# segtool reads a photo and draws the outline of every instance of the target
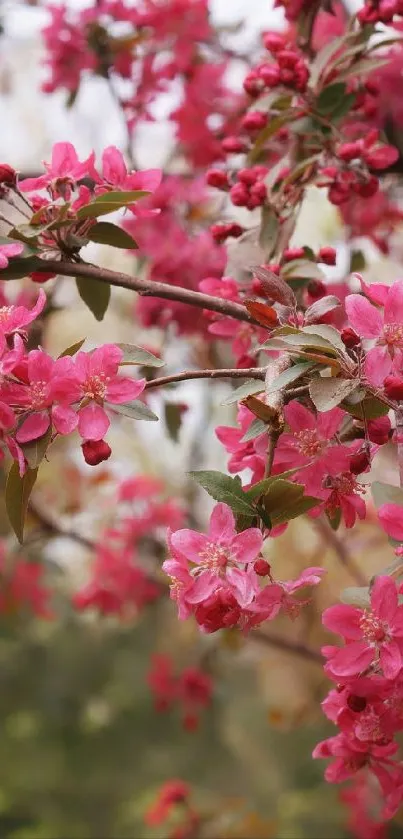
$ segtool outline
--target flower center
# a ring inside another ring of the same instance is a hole
[[[383,330],[384,339],[387,344],[403,347],[403,324],[396,322],[394,323],[385,324]]]
[[[110,378],[105,375],[101,373],[101,374],[90,376],[85,383],[84,388],[85,396],[89,399],[99,399],[103,400],[106,395],[107,388]]]
[[[205,550],[200,553],[200,557],[203,562],[199,565],[199,569],[212,571],[218,574],[220,571],[224,570],[231,558],[228,553],[228,549],[214,543],[209,543]]]
[[[47,405],[48,398],[47,387],[47,382],[43,381],[38,381],[30,384],[30,391],[29,393],[31,401],[31,408],[35,410],[40,410]]]
[[[323,450],[325,446],[325,442],[318,439],[316,430],[305,429],[294,434],[294,436],[297,442],[297,448],[304,456],[311,457],[319,455]]]
[[[370,642],[381,643],[389,639],[389,628],[387,623],[381,620],[372,612],[364,612],[360,620],[360,628],[365,639]]]
[[[15,306],[2,306],[4,307],[0,307],[0,323],[2,324],[6,322],[9,316],[13,310]]]

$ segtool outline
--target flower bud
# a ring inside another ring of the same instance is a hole
[[[283,36],[274,32],[270,32],[264,35],[263,40],[264,47],[270,52],[274,54],[279,51],[284,49],[284,40]]]
[[[225,190],[228,186],[228,177],[226,172],[221,169],[215,168],[207,171],[206,176],[206,180],[208,185],[216,188]]]
[[[295,247],[293,248],[287,248],[284,252],[283,257],[286,262],[305,258],[305,252],[303,247]]]
[[[341,339],[346,347],[350,349],[360,344],[361,339],[354,330],[350,327],[344,327],[341,332]]]
[[[253,567],[257,575],[264,577],[269,575],[271,571],[271,567],[269,563],[262,558],[258,558],[255,562]]]
[[[332,266],[336,265],[336,251],[334,248],[325,246],[319,250],[318,259],[319,262]]]
[[[315,300],[320,298],[326,295],[326,288],[324,284],[319,280],[312,280],[308,283],[307,287],[308,295]]]
[[[245,115],[242,120],[242,126],[245,131],[250,131],[254,132],[260,130],[266,126],[268,119],[267,115],[260,111],[251,111]]]
[[[363,450],[353,455],[350,459],[350,470],[353,474],[358,475],[363,473],[367,469],[370,464],[370,459],[368,455],[367,451]]]
[[[103,440],[96,441],[88,440],[83,443],[81,447],[85,461],[89,466],[95,466],[108,459],[112,452],[110,446]]]
[[[16,184],[17,175],[16,171],[9,165],[4,163],[0,165],[0,184]]]
[[[368,434],[370,441],[378,445],[386,444],[389,440],[392,432],[391,423],[389,417],[385,416],[376,419],[368,421]]]
[[[403,399],[403,379],[396,375],[390,375],[385,378],[384,383],[384,389],[386,396],[391,399],[399,401]]]
[[[235,136],[231,136],[224,139],[222,143],[222,147],[223,151],[232,154],[244,153],[247,149],[245,142],[239,138]]]

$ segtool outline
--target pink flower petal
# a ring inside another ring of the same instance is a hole
[[[383,320],[381,315],[377,309],[364,297],[358,294],[347,295],[345,302],[346,313],[350,324],[360,337],[365,338],[376,338],[381,335],[383,327]]]
[[[330,631],[340,635],[344,638],[350,640],[359,640],[362,636],[362,632],[360,628],[360,622],[363,613],[362,610],[345,604],[337,604],[326,609],[322,616],[322,623]]]
[[[189,529],[183,529],[172,533],[170,540],[171,544],[174,550],[178,550],[182,555],[192,562],[198,564],[202,561],[201,556],[210,548],[211,543],[206,535]]]
[[[217,542],[221,544],[228,544],[235,534],[235,521],[234,516],[229,506],[223,503],[217,503],[211,514],[208,535],[209,539],[213,542]]]
[[[347,645],[336,653],[331,659],[328,666],[333,674],[339,677],[356,675],[365,670],[372,663],[374,654],[372,649],[364,642],[353,641]]]
[[[317,419],[313,413],[295,400],[287,405],[284,412],[286,420],[288,424],[293,432],[298,432],[305,429],[314,430],[317,426]]]
[[[230,584],[237,601],[242,608],[249,606],[253,599],[255,594],[255,589],[249,574],[246,572],[236,568],[229,568],[226,575],[227,579]]]
[[[106,392],[106,400],[113,404],[121,404],[135,399],[143,392],[145,385],[145,379],[136,380],[126,377],[117,376],[116,378],[109,383]]]
[[[16,434],[16,440],[22,444],[41,437],[45,434],[48,429],[50,424],[49,413],[44,411],[40,413],[34,413],[27,417],[18,430]]]
[[[74,431],[78,424],[78,415],[73,409],[60,405],[55,405],[52,410],[52,418],[54,426],[57,432],[63,435],[71,433]]]
[[[106,413],[102,407],[93,403],[91,403],[79,411],[78,429],[82,438],[86,440],[102,440],[108,430],[110,423]]]
[[[402,665],[402,658],[400,650],[396,642],[390,640],[390,642],[381,646],[380,651],[380,661],[383,672],[386,679],[394,679],[400,672]]]
[[[371,605],[372,609],[380,619],[389,623],[392,621],[398,606],[398,598],[396,584],[389,576],[378,576],[375,581],[371,593]]]
[[[395,323],[399,324],[403,322],[403,281],[397,281],[390,287],[386,302],[385,304],[384,315],[385,324]]]
[[[221,584],[220,578],[211,571],[205,571],[198,576],[195,581],[193,586],[186,592],[186,601],[194,604],[203,602],[205,600],[219,588]]]
[[[392,362],[387,346],[372,347],[367,353],[364,364],[364,371],[368,382],[376,387],[382,387],[385,377],[391,372]]]
[[[259,554],[262,548],[263,540],[262,534],[260,530],[256,528],[250,528],[234,536],[231,546],[231,553],[237,562],[246,564],[255,560]]]

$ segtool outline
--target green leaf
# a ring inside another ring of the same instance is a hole
[[[165,403],[164,413],[165,415],[165,421],[169,434],[169,435],[174,442],[178,442],[182,421],[182,405],[173,403]]]
[[[99,195],[95,198],[95,203],[116,203],[122,206],[128,205],[134,203],[138,200],[150,194],[150,191],[144,190],[121,191],[118,190],[114,191],[106,192]]]
[[[27,276],[31,273],[41,268],[44,271],[46,271],[45,262],[34,256],[29,257],[18,257],[10,259],[8,266],[1,270],[1,280],[10,280],[19,279]]]
[[[316,321],[319,321],[323,316],[336,308],[340,307],[340,301],[335,295],[328,295],[316,301],[311,305],[308,308],[305,313],[305,324],[312,324]]]
[[[279,229],[279,221],[277,216],[273,209],[265,205],[263,205],[261,213],[261,222],[259,236],[259,245],[264,251],[268,259],[271,256],[275,249],[277,240],[277,236]]]
[[[353,404],[346,400],[343,402],[342,406],[345,411],[356,418],[364,421],[364,419],[373,420],[386,415],[389,411],[389,407],[380,400],[375,397],[367,397],[357,404]]]
[[[82,339],[81,339],[75,343],[66,348],[57,358],[61,358],[67,356],[72,356],[76,354],[81,348],[85,342],[86,338]]]
[[[29,499],[31,493],[37,477],[38,469],[28,469],[22,478],[19,474],[19,469],[18,465],[15,461],[11,467],[7,479],[5,495],[6,508],[10,523],[19,541],[22,545],[25,520]]]
[[[45,456],[50,444],[52,436],[51,428],[50,427],[47,433],[41,437],[28,443],[20,444],[20,448],[22,449],[24,456],[31,470],[37,469]]]
[[[269,487],[263,498],[263,503],[266,511],[270,517],[273,526],[279,525],[299,516],[316,506],[320,501],[309,496],[304,496],[304,489],[303,485],[285,480],[280,478],[274,481]]]
[[[157,357],[147,350],[138,346],[125,343],[118,343],[116,344],[123,352],[123,359],[120,365],[139,365],[147,367],[160,367],[164,366],[164,361]]]
[[[261,130],[256,139],[254,145],[248,155],[248,161],[251,163],[258,159],[261,151],[269,139],[275,135],[283,126],[291,122],[295,119],[298,112],[296,109],[289,109],[270,119],[266,126]]]
[[[334,514],[332,515],[327,512],[326,511],[326,516],[332,529],[335,531],[337,531],[341,523],[342,513],[341,508],[338,508]]]
[[[264,391],[264,383],[261,381],[249,380],[242,385],[234,390],[230,396],[226,400],[221,403],[224,407],[235,403],[251,395]]]
[[[245,443],[255,439],[263,433],[267,431],[267,424],[260,419],[256,418],[252,422],[248,430],[242,438],[240,442]]]
[[[362,272],[366,267],[367,263],[364,255],[361,250],[352,250],[350,258],[350,262],[349,273]]]
[[[91,241],[96,243],[109,245],[121,249],[137,249],[138,245],[128,232],[116,225],[109,222],[97,222],[89,231],[87,234],[87,238]]]
[[[383,504],[389,503],[393,503],[403,507],[403,489],[399,487],[376,481],[372,483],[371,490],[375,506],[378,510]]]
[[[127,417],[137,420],[152,421],[158,421],[158,417],[146,404],[139,400],[134,400],[125,404],[107,404],[108,408]]]
[[[268,395],[278,390],[283,388],[297,380],[316,365],[310,362],[302,362],[294,365],[287,369],[277,376],[271,384],[267,391]]]
[[[323,89],[319,95],[314,106],[321,114],[331,114],[337,105],[339,105],[345,97],[346,93],[346,84],[341,82],[336,82]]]
[[[309,392],[312,400],[318,411],[322,412],[331,410],[340,404],[359,384],[356,380],[344,379],[337,377],[319,377],[313,378],[309,385]]]
[[[341,340],[338,330],[331,326],[324,324],[307,325],[303,329],[304,334],[312,334],[316,336],[319,336],[327,341],[333,347],[339,350],[343,353],[345,353],[345,346]]]
[[[199,483],[215,501],[226,503],[236,513],[242,514],[250,517],[256,515],[256,510],[248,501],[239,478],[233,478],[221,472],[212,470],[190,472],[189,475]]]
[[[282,276],[286,279],[296,278],[301,279],[313,279],[321,281],[325,278],[324,272],[319,268],[317,264],[310,261],[310,260],[299,259],[293,260],[286,264],[282,270]]]
[[[106,283],[101,283],[97,280],[87,277],[77,277],[76,280],[77,289],[81,298],[98,321],[102,321],[107,310],[109,304],[111,293],[111,287]]]
[[[296,468],[288,470],[278,475],[271,476],[263,479],[254,485],[249,489],[244,492],[247,498],[252,501],[265,494],[276,481],[280,480],[284,480],[296,473],[301,468],[296,466]]]

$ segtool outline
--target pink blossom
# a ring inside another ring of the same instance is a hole
[[[242,405],[238,407],[237,419],[239,427],[225,426],[220,426],[216,427],[215,432],[217,437],[231,455],[228,464],[229,472],[234,473],[241,472],[246,469],[250,469],[252,473],[252,478],[251,482],[255,483],[264,477],[265,462],[267,447],[267,435],[265,431],[252,440],[245,442],[242,441],[251,426],[255,418],[249,409]]]
[[[293,476],[296,481],[303,483],[307,494],[321,497],[325,475],[335,475],[348,470],[350,455],[349,447],[333,442],[334,435],[339,430],[344,414],[338,407],[326,412],[320,413],[316,416],[309,410],[295,400],[287,405],[284,412],[290,431],[282,434],[276,449],[275,464],[282,471],[290,468],[299,467],[299,471]]]
[[[34,306],[30,309],[23,305],[5,305],[0,308],[0,330],[6,336],[15,333],[21,333],[24,337],[26,334],[24,328],[35,320],[43,310],[46,303],[46,293],[40,288],[37,300]]]
[[[98,181],[98,176],[94,168],[95,152],[91,153],[85,161],[80,162],[75,147],[71,143],[61,142],[53,146],[51,163],[43,162],[47,173],[37,178],[28,178],[19,183],[19,187],[24,192],[43,189],[47,187],[53,192],[61,195],[68,201],[72,190],[80,179],[89,176]]]
[[[81,403],[78,414],[78,429],[81,436],[87,440],[102,440],[111,424],[104,408],[104,403],[121,404],[137,398],[144,391],[145,379],[138,380],[118,375],[118,369],[124,355],[120,348],[112,344],[107,344],[89,353],[79,352],[75,358],[74,371],[81,399]]]
[[[103,178],[102,186],[107,185],[116,189],[128,191],[137,190],[153,192],[161,185],[162,173],[160,169],[154,169],[139,171],[133,171],[129,172],[125,163],[122,153],[115,146],[111,146],[104,150],[102,158],[103,164],[102,172]]]
[[[392,679],[396,677],[402,666],[403,638],[403,606],[398,604],[398,595],[395,583],[389,576],[378,576],[371,590],[371,609],[365,610],[347,605],[335,605],[323,612],[323,622],[327,629],[340,634],[347,641],[346,646],[333,653],[325,669],[335,678],[348,678],[363,672],[370,668],[381,668],[386,679]]]
[[[174,553],[174,559],[164,562],[163,569],[173,578],[174,586],[177,579],[182,589],[180,598],[188,605],[201,603],[222,587],[231,591],[240,606],[244,607],[250,604],[256,592],[256,575],[248,567],[257,557],[260,552],[263,540],[261,532],[256,528],[250,528],[240,533],[236,533],[234,516],[227,505],[220,503],[214,507],[207,535],[190,530],[180,530],[170,534],[170,544]]]
[[[0,270],[7,268],[9,262],[9,258],[19,256],[22,252],[24,247],[22,243],[17,242],[10,244],[0,244]]]
[[[349,295],[346,299],[346,310],[350,325],[361,338],[375,340],[376,344],[367,351],[364,370],[368,381],[375,386],[382,386],[385,377],[391,372],[392,366],[396,366],[402,363],[403,336],[403,281],[397,281],[389,288],[386,296],[383,289],[379,299],[384,298],[384,315],[363,296],[356,294]]]
[[[403,542],[403,507],[394,503],[388,503],[381,505],[378,511],[378,517],[382,527],[391,538],[400,542]]]

